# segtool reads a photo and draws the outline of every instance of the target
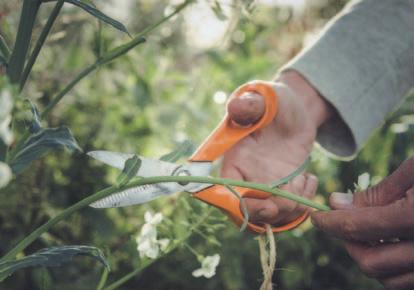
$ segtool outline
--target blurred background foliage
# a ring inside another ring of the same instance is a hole
[[[226,97],[238,86],[249,80],[273,78],[279,67],[299,52],[304,45],[313,39],[320,28],[347,4],[345,0],[259,1],[248,12],[242,1],[222,0],[200,0],[147,37],[147,43],[134,49],[125,56],[97,70],[70,92],[45,121],[51,127],[64,125],[69,127],[83,150],[102,149],[137,153],[153,157],[159,157],[177,147],[183,141],[189,139],[198,145],[224,115]],[[31,167],[0,192],[0,251],[2,255],[14,244],[58,212],[88,195],[112,183],[117,175],[115,171],[90,160],[85,154],[60,151],[33,163]],[[203,230],[212,234],[193,236],[189,242],[201,255],[219,253],[222,259],[216,275],[212,279],[194,278],[190,273],[200,265],[186,248],[179,249],[151,266],[119,289],[258,289],[262,278],[257,243],[252,234],[241,232],[226,220],[226,227],[212,226],[223,223],[223,214],[214,210],[213,218]],[[104,250],[113,268],[108,281],[113,281],[132,270],[139,260],[135,242],[146,210],[160,211],[171,220],[166,230],[185,231],[191,216],[205,211],[207,207],[183,195],[170,198],[163,198],[141,206],[106,210],[84,209],[58,225],[27,249],[27,254],[52,245],[77,244],[94,245]],[[42,109],[60,89],[84,67],[108,50],[128,40],[128,36],[100,23],[81,10],[65,5],[41,53],[23,93]],[[357,290],[382,288],[376,282],[363,276],[345,252],[340,242],[317,231],[308,222],[296,230],[278,235],[278,260],[274,283],[281,289],[353,289]],[[310,170],[320,176],[319,199],[322,203],[330,192],[351,190],[359,174],[368,172],[377,179],[385,176],[414,151],[414,135],[405,133],[413,130],[411,111],[412,105],[409,99],[370,140],[355,160],[348,162],[333,160],[316,148]],[[0,285],[0,289],[95,289],[103,268],[91,260],[75,259],[75,263],[52,269],[32,269],[19,271]],[[133,36],[172,9],[170,1],[123,0],[112,1],[94,1],[98,7],[127,26]],[[22,1],[1,1],[0,6],[0,32],[12,47]],[[33,36],[38,36],[53,5],[42,5]],[[17,130],[23,126],[18,118],[13,125]],[[216,16],[210,6],[216,7]]]

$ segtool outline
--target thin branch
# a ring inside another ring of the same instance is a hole
[[[239,199],[243,215],[244,218],[241,226],[240,229],[241,232],[245,230],[248,224],[249,218],[249,216],[246,204],[240,193],[235,190],[232,186],[226,185],[226,188],[232,193]]]

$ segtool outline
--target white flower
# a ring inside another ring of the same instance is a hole
[[[157,213],[154,215],[151,214],[151,212],[147,211],[144,216],[144,217],[146,224],[149,224],[156,225],[160,223],[162,221],[163,217],[161,213]]]
[[[12,99],[10,92],[8,90],[4,90],[0,92],[0,137],[4,142],[6,145],[10,145],[13,140],[13,136],[11,131],[10,130],[11,114],[10,116],[11,112],[13,106]]]
[[[0,188],[6,186],[12,177],[12,173],[10,168],[6,163],[0,162]]]
[[[214,276],[216,272],[216,268],[220,262],[220,258],[219,254],[215,254],[215,255],[205,257],[201,262],[201,268],[197,269],[192,272],[193,277],[199,277],[203,276],[206,278],[210,278]]]
[[[153,216],[150,212],[146,212],[144,216],[146,222],[143,226],[140,233],[136,239],[137,245],[137,249],[141,257],[146,257],[154,259],[159,255],[159,250],[163,251],[167,248],[170,241],[169,239],[165,239],[157,240],[157,230],[156,226],[161,222],[163,217],[161,213],[154,214]]]
[[[370,177],[369,173],[366,172],[358,176],[358,182],[357,187],[358,185],[358,190],[364,190],[368,188],[370,184]]]

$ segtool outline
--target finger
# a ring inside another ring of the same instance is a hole
[[[375,206],[379,206],[386,205],[397,200],[401,198],[405,195],[406,191],[414,185],[414,177],[412,173],[414,170],[414,157],[411,157],[403,162],[399,167],[399,168],[377,185],[371,187],[364,191],[355,193],[353,200],[353,204],[359,207]]]
[[[348,210],[336,210],[328,212],[315,212],[311,214],[313,224],[322,230],[335,236],[349,240],[360,241],[377,241],[381,239],[400,238],[414,238],[414,233],[413,229],[414,225],[414,202],[403,199],[388,206],[379,207],[359,208]]]
[[[245,198],[246,207],[249,213],[249,220],[253,223],[257,223],[255,224],[262,223],[275,224],[279,217],[279,209],[277,205],[270,199],[265,199]]]
[[[410,272],[412,273],[408,273],[394,277],[386,279],[381,280],[382,284],[389,290],[410,290],[414,289],[414,272]]]
[[[414,242],[401,241],[403,242],[378,244],[374,246],[370,246],[365,244],[350,242],[346,242],[346,248],[349,254],[357,263],[363,272],[370,277],[377,278],[382,278],[389,277],[410,272],[414,269]]]
[[[249,125],[254,123],[259,120],[264,113],[265,109],[265,103],[263,98],[261,95],[254,93],[245,93],[238,97],[231,98],[227,105],[227,109],[230,119],[236,123],[243,126]]]

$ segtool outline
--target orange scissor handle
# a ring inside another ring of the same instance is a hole
[[[273,120],[277,113],[278,109],[278,97],[270,82],[258,81],[253,81],[239,87],[232,95],[231,98],[237,98],[246,93],[255,93],[260,95],[264,98],[265,104],[265,111],[262,117],[253,125],[246,127],[239,126],[232,121],[227,114],[215,129],[190,158],[190,161],[194,162],[213,161],[217,159],[242,139],[253,132],[266,126]],[[225,186],[215,185],[192,195],[194,197],[219,208],[226,212],[229,216],[237,225],[242,225],[244,218],[240,208],[240,200],[230,192]],[[249,197],[263,199],[270,197],[271,193],[243,188],[236,188],[242,197]],[[302,223],[308,216],[308,212],[306,212],[288,224],[278,227],[273,227],[273,232],[279,232],[291,229]],[[253,231],[261,233],[265,231],[265,227],[249,223],[248,228]]]

